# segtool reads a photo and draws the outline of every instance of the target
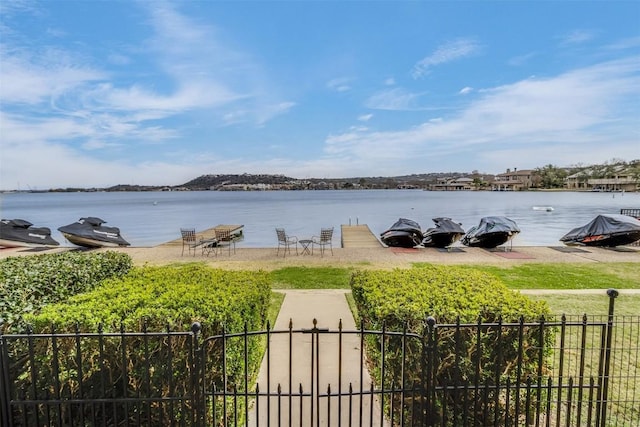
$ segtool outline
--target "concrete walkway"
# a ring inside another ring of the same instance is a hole
[[[370,416],[371,401],[369,396],[362,398],[362,411],[360,411],[361,397],[356,395],[352,396],[350,406],[348,397],[317,398],[317,394],[327,393],[329,386],[332,394],[348,392],[350,384],[355,393],[370,390],[371,379],[365,367],[361,373],[362,359],[359,334],[317,333],[301,333],[300,330],[313,328],[315,319],[319,330],[338,331],[342,319],[342,331],[355,331],[356,326],[344,294],[350,290],[284,290],[285,297],[270,339],[270,348],[263,360],[258,380],[261,393],[268,391],[276,394],[279,386],[284,397],[259,398],[250,412],[249,426],[284,425],[307,426],[338,426],[338,410],[340,406],[341,425],[381,426],[379,403],[374,401],[373,420]],[[298,394],[301,386],[305,397],[288,397],[290,389],[294,394]],[[293,334],[288,333],[291,321]],[[312,359],[312,348],[316,356]]]

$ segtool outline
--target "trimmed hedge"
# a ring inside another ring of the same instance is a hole
[[[425,377],[433,378],[432,387],[458,387],[479,385],[490,387],[509,381],[524,383],[528,377],[534,377],[548,368],[548,353],[554,334],[547,329],[542,336],[539,327],[522,325],[514,327],[481,325],[499,322],[534,322],[549,314],[546,303],[533,301],[518,293],[510,290],[496,277],[485,273],[449,266],[427,266],[406,270],[380,271],[358,271],[352,276],[351,285],[359,316],[365,328],[371,330],[403,331],[406,326],[408,332],[422,336],[421,340],[409,340],[405,349],[404,372],[406,384],[424,385]],[[509,409],[504,407],[505,397],[504,390],[501,395],[491,395],[488,399],[480,393],[466,397],[466,402],[445,393],[437,395],[429,417],[439,425],[445,415],[439,411],[447,406],[449,413],[460,414],[460,421],[475,420],[471,425],[493,422],[497,413],[499,420]],[[384,380],[377,368],[373,366],[373,373],[379,383],[397,384],[402,375],[402,342],[388,337],[383,344],[379,336],[366,344],[370,360],[380,360],[383,346],[387,367]],[[433,330],[426,323],[427,316],[433,316],[437,323]]]
[[[144,397],[169,402],[172,398],[188,397],[180,403],[153,404],[142,410],[134,405],[112,404],[86,409],[99,412],[98,419],[142,419],[144,424],[159,425],[165,420],[189,420],[193,415],[191,396],[194,391],[194,381],[204,381],[207,387],[223,387],[221,368],[225,363],[229,382],[237,382],[245,373],[244,343],[237,340],[226,343],[223,357],[221,341],[197,339],[189,333],[194,322],[202,323],[203,337],[240,331],[261,329],[265,326],[271,295],[268,273],[216,270],[201,263],[180,266],[135,268],[123,279],[107,281],[92,291],[70,298],[67,302],[45,307],[40,314],[29,317],[36,333],[48,333],[54,327],[57,333],[71,333],[70,338],[58,337],[55,346],[48,340],[34,340],[31,344],[38,359],[30,363],[35,375],[23,375],[24,384],[19,385],[25,390],[37,389],[68,398],[97,399],[134,398],[142,393]],[[258,369],[263,348],[258,339],[250,339],[247,345],[247,371],[251,373]],[[81,417],[80,413],[69,410],[62,418]],[[97,336],[78,338],[77,334],[98,332]],[[187,332],[181,335],[169,334],[168,329]],[[121,335],[121,331],[143,331],[143,333]],[[37,385],[30,384],[31,378],[37,378]],[[166,334],[146,334],[153,331]],[[116,333],[110,337],[102,334]]]
[[[37,312],[42,306],[63,301],[73,295],[93,289],[103,280],[115,277],[122,277],[132,268],[132,260],[128,255],[113,251],[95,253],[69,252],[29,256],[11,257],[0,260],[0,332],[5,333],[24,331],[25,324],[22,320],[24,315]]]

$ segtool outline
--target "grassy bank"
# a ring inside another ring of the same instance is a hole
[[[632,289],[640,289],[640,263],[624,263],[568,264],[528,263],[507,267],[487,266],[477,265],[464,267],[494,274],[504,281],[510,288],[517,289],[605,289],[609,288]]]
[[[527,263],[508,267],[486,266],[478,265],[457,267],[483,271],[497,276],[509,287],[513,289],[605,289],[609,288],[628,289],[640,289],[640,263],[606,263],[590,264],[578,263],[574,264],[568,263],[549,264],[535,263]],[[275,288],[284,289],[348,289],[352,268],[326,267],[313,268],[309,267],[287,267],[270,272]],[[413,268],[419,268],[427,264],[416,263]]]

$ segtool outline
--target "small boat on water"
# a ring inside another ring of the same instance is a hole
[[[129,246],[130,244],[120,234],[120,228],[114,227],[102,226],[106,221],[96,217],[83,217],[77,222],[57,228],[68,241],[79,246],[94,248],[95,247],[110,247]]]
[[[0,222],[0,246],[5,247],[28,247],[32,248],[39,247],[50,247],[57,246],[60,244],[51,237],[51,230],[46,227],[32,227],[33,224],[28,221],[21,219],[2,219]]]
[[[640,240],[640,220],[630,216],[618,214],[602,214],[597,216],[586,225],[573,229],[559,239],[566,245],[575,245],[613,247],[617,246],[630,244],[636,241]]]
[[[461,243],[467,246],[473,247],[490,248],[494,248],[507,242],[517,235],[520,231],[515,221],[503,216],[490,216],[481,218],[479,225],[471,228],[467,232],[461,239]]]
[[[460,224],[453,221],[449,218],[443,217],[433,218],[435,225],[435,227],[427,229],[423,234],[423,239],[422,244],[426,247],[430,247],[445,248],[453,244],[461,238],[465,233],[465,231]]]
[[[554,211],[554,208],[551,206],[533,206],[533,208],[531,209],[538,211],[543,211],[550,212]]]
[[[412,220],[404,218],[400,218],[388,229],[380,234],[381,241],[388,246],[393,247],[397,247],[412,248],[421,244],[423,239],[423,235],[419,224]]]

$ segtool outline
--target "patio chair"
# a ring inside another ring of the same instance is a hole
[[[329,246],[332,256],[333,254],[332,245],[333,227],[329,228],[322,228],[319,236],[313,236],[312,239],[313,242],[312,251],[313,254],[313,246],[320,246],[321,256],[324,256],[325,246]]]
[[[287,235],[283,228],[276,228],[276,230],[278,241],[277,255],[279,254],[280,246],[284,247],[283,257],[286,257],[287,250],[290,254],[290,245],[294,245],[296,249],[296,255],[298,255],[298,251],[297,246],[298,241],[297,237]]]
[[[181,228],[182,244],[182,252],[181,256],[183,256],[185,247],[187,248],[189,255],[193,249],[194,257],[196,252],[198,245],[199,247],[199,242],[197,241],[196,232],[194,228]]]
[[[235,255],[235,246],[236,242],[229,229],[216,228],[214,229],[215,233],[216,247],[221,250],[226,246],[228,247],[228,251],[229,257],[231,254],[231,250],[233,247],[233,252]]]

